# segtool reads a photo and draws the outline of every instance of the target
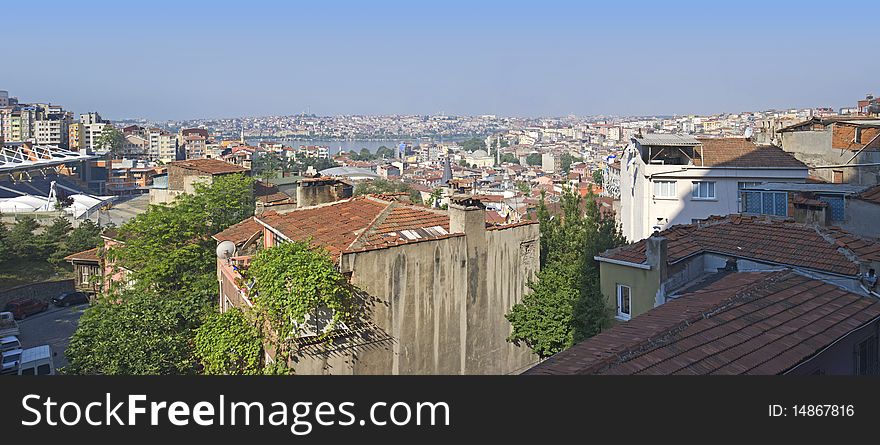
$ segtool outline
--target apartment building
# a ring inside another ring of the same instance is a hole
[[[622,154],[620,179],[621,223],[624,236],[631,241],[643,239],[655,231],[679,224],[686,224],[715,215],[727,215],[740,212],[739,189],[764,182],[806,182],[808,167],[780,148],[771,146],[759,146],[745,138],[695,138],[691,136],[674,134],[648,134],[634,137]],[[776,205],[783,211],[787,204],[781,199]]]
[[[455,196],[446,211],[413,205],[387,195],[358,197],[284,212],[266,212],[215,236],[215,240],[231,240],[238,246],[247,246],[260,230],[264,249],[293,240],[307,240],[327,250],[341,272],[350,277],[350,283],[371,296],[363,308],[366,320],[358,326],[347,326],[328,333],[333,339],[332,345],[315,341],[319,328],[292,340],[294,358],[293,368],[297,374],[503,374],[518,371],[537,359],[527,347],[506,342],[511,327],[503,315],[527,293],[527,283],[539,269],[539,231],[536,222],[505,225],[487,225],[484,205],[473,197]],[[252,306],[252,298],[238,271],[248,265],[251,258],[235,256],[228,261],[218,257],[219,303],[222,309]],[[270,349],[268,359],[275,359]]]
[[[836,116],[832,117],[815,118],[797,123],[778,130],[781,147],[809,166],[812,174],[832,183],[847,183],[869,186],[880,184],[880,117],[848,116]]]

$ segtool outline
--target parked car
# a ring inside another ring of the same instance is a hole
[[[70,306],[76,304],[90,303],[89,297],[86,293],[78,291],[72,292],[66,292],[52,298],[52,302],[57,306]]]
[[[29,298],[22,298],[9,302],[6,306],[5,311],[11,312],[16,320],[20,320],[30,315],[45,311],[48,307],[48,302]]]
[[[48,344],[22,350],[18,371],[18,375],[55,375],[55,371],[53,358],[54,354]]]
[[[21,349],[21,345],[19,340],[17,336],[6,336],[1,338],[0,339],[0,354],[9,350]]]
[[[0,312],[0,337],[17,336],[20,334],[19,326],[15,320],[13,313],[9,312]]]
[[[2,361],[0,361],[2,364],[2,369],[0,369],[0,374],[18,374],[19,368],[19,364],[21,360],[21,356],[23,351],[22,349],[15,349],[3,352],[2,357]]]

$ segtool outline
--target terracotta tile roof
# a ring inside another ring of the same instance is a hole
[[[870,261],[880,258],[880,243],[865,240],[833,227],[824,228],[797,223],[786,220],[771,219],[753,216],[730,215],[726,217],[712,217],[698,224],[674,226],[660,233],[668,240],[668,263],[673,264],[691,255],[706,252],[713,252],[781,264],[814,269],[846,275],[856,275],[859,271],[858,265],[847,256],[854,255],[857,261]],[[599,257],[641,264],[645,263],[645,239],[635,243],[602,253]]]
[[[255,218],[281,233],[289,239],[301,241],[311,239],[313,244],[326,248],[331,255],[335,257],[348,248],[367,227],[391,204],[387,202],[360,197],[348,200],[336,202],[331,204],[294,210],[286,213],[267,212]]]
[[[260,233],[264,227],[255,221],[254,217],[250,217],[214,235],[213,238],[219,242],[224,241],[232,241],[238,246],[242,245],[256,236],[259,231]]]
[[[880,185],[877,185],[866,190],[860,193],[856,198],[859,199],[877,204],[880,204]]]
[[[228,163],[218,159],[194,159],[190,160],[173,161],[168,164],[171,165],[194,170],[209,174],[220,174],[245,172],[248,170],[240,166]]]
[[[790,154],[777,147],[771,146],[759,146],[744,138],[697,138],[700,143],[694,150],[697,156],[702,156],[702,165],[714,167],[764,167],[787,168],[800,168],[807,169],[807,166]]]
[[[99,252],[100,248],[91,249],[69,255],[64,258],[65,260],[70,262],[74,261],[87,262],[100,262]]]
[[[504,224],[507,220],[496,211],[488,210],[486,212],[486,222],[493,225],[499,224]]]
[[[260,181],[254,182],[254,192],[255,198],[264,203],[271,203],[288,200],[291,198],[287,194],[280,192],[277,186],[266,184]]]
[[[258,220],[280,232],[289,239],[300,240],[312,239],[313,244],[325,247],[333,258],[348,250],[362,250],[416,241],[439,238],[449,235],[449,217],[446,211],[436,210],[392,200],[386,200],[376,196],[361,196],[325,205],[294,210],[287,213],[267,212],[259,216]]]
[[[725,276],[699,290],[681,296],[630,320],[619,324],[550,358],[525,373],[532,374],[746,374],[773,375],[786,372],[840,338],[880,316],[880,301],[848,292],[833,285],[786,270],[772,273],[734,273]]]

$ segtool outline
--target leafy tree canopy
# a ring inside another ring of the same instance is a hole
[[[241,310],[237,308],[233,308],[221,313],[212,313],[196,331],[194,342],[195,355],[203,367],[203,373],[215,375],[252,375],[262,373],[261,360],[263,352],[260,332],[252,320]]]
[[[561,215],[551,215],[542,197],[537,213],[541,234],[541,269],[537,275],[537,280],[529,284],[532,292],[523,298],[522,302],[514,306],[507,316],[513,327],[509,340],[516,344],[525,343],[541,357],[547,357],[571,346],[577,342],[594,335],[607,325],[609,316],[599,285],[599,268],[594,258],[598,253],[624,244],[624,239],[613,219],[602,217],[593,195],[588,195],[586,200],[573,190],[565,190],[561,197]]]

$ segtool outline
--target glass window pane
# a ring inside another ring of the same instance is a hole
[[[744,197],[745,201],[744,206],[746,213],[761,214],[761,193],[759,192],[750,191],[744,193]]]
[[[787,193],[775,193],[775,203],[774,214],[778,216],[787,216]]]
[[[715,182],[708,182],[707,184],[708,188],[707,197],[710,198],[714,198],[715,196]]]
[[[774,193],[762,193],[762,202],[763,204],[761,214],[772,214],[774,206]]]

